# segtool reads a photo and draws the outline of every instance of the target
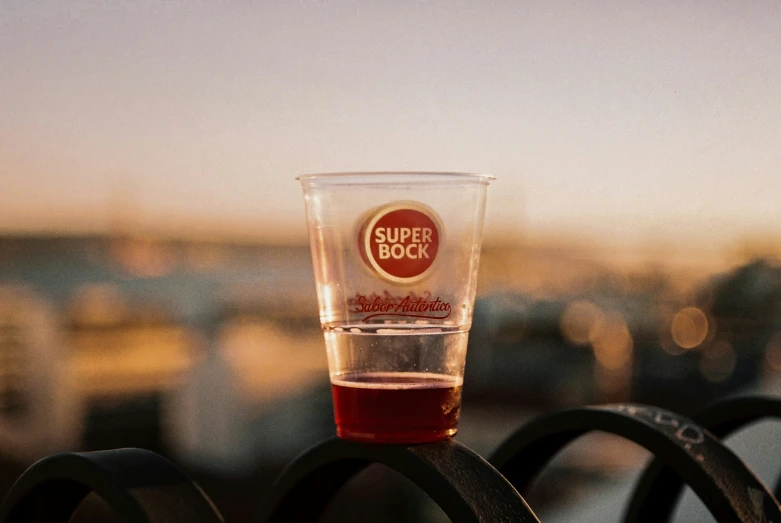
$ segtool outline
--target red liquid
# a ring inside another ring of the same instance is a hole
[[[452,437],[456,432],[459,419],[462,388],[462,379],[451,376],[425,373],[358,373],[331,377],[338,437],[346,439],[387,443],[421,443]]]

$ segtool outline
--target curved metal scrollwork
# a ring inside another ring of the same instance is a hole
[[[521,428],[496,450],[490,462],[522,493],[552,457],[570,442],[586,432],[602,431],[626,438],[644,447],[674,470],[699,496],[719,523],[760,523],[781,520],[781,508],[772,495],[740,459],[711,434],[690,420],[669,411],[647,406],[623,404],[579,408],[562,411],[539,417]]]
[[[451,440],[414,446],[384,445],[353,442],[332,438],[310,449],[296,459],[282,474],[263,501],[255,521],[259,523],[315,522],[338,490],[353,476],[372,463],[380,463],[404,475],[430,496],[454,522],[472,523],[509,522],[537,522],[538,520],[521,496],[488,462],[463,445]]]
[[[140,449],[119,449],[96,452],[58,454],[40,460],[23,473],[8,493],[0,509],[0,523],[67,523],[85,497],[93,491],[100,496],[125,523],[170,523],[174,521],[185,521],[189,523],[222,523],[223,519],[212,503],[199,487],[174,465],[155,453]]]
[[[654,459],[646,468],[638,481],[624,516],[624,521],[635,523],[655,523],[669,521],[684,484],[675,472],[659,459]],[[717,437],[724,438],[747,425],[766,418],[781,418],[781,399],[765,397],[750,396],[724,399],[713,403],[696,416],[697,421]],[[775,490],[777,500],[781,491],[781,480]]]

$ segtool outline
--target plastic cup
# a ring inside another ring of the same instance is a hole
[[[491,175],[456,173],[378,172],[317,174],[298,177],[303,186],[321,323],[324,332],[338,435],[345,439],[390,443],[419,443],[448,438],[457,433],[468,335],[471,324],[482,235],[486,191]]]

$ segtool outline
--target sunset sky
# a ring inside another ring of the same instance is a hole
[[[176,231],[243,231],[259,238],[304,237],[303,203],[295,175],[311,172],[369,170],[444,170],[490,172],[498,177],[490,190],[487,235],[499,236],[510,228],[533,237],[556,233],[633,245],[660,242],[724,245],[742,238],[781,237],[781,3],[775,0],[731,1],[470,2],[452,1],[168,1],[0,0],[0,231],[41,230],[108,230],[118,225]]]

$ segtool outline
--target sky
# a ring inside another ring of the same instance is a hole
[[[396,1],[290,1],[214,0],[96,1],[0,0],[0,231],[106,231],[119,227],[186,233],[215,231],[271,239],[305,237],[303,200],[295,176],[310,172],[393,170],[489,172],[498,178],[489,189],[486,235],[491,238],[560,236],[630,245],[658,244],[722,246],[743,238],[781,238],[781,4],[775,0],[733,1]]]

